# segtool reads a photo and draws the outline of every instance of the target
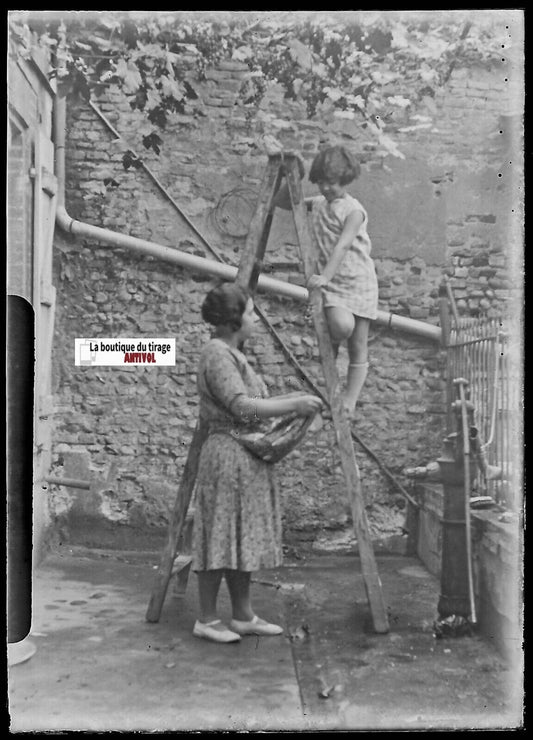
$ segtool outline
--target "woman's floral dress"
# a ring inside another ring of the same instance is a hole
[[[195,505],[193,539],[193,570],[231,569],[250,571],[279,566],[282,561],[280,500],[274,466],[255,457],[228,434],[231,429],[254,430],[255,411],[252,399],[268,395],[264,383],[249,365],[244,355],[221,340],[216,338],[209,341],[201,355],[197,380],[200,399],[200,418],[208,424],[209,434],[201,451],[194,497]]]

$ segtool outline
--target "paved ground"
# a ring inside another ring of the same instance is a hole
[[[285,636],[272,638],[249,637],[234,645],[215,645],[191,636],[196,613],[196,582],[193,574],[185,597],[176,598],[169,591],[159,623],[150,625],[144,619],[158,555],[63,549],[49,556],[35,576],[33,628],[29,640],[37,648],[30,660],[9,667],[8,693],[11,732],[69,730],[122,731],[237,730],[313,730],[518,728],[521,724],[521,668],[503,663],[490,644],[476,636],[439,640],[432,635],[440,584],[413,558],[380,554],[378,563],[392,630],[384,636],[372,633],[359,559],[353,555],[321,555],[290,561],[282,568],[257,574],[253,592],[257,613],[285,624]],[[229,617],[229,601],[223,588],[220,614]]]

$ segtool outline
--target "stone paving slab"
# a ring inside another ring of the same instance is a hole
[[[34,619],[30,638],[37,648],[33,658],[9,669],[9,705],[12,731],[75,730],[110,731],[117,730],[160,731],[171,730],[283,728],[301,726],[303,717],[289,642],[283,638],[248,637],[235,644],[219,645],[191,636],[196,614],[196,583],[193,575],[185,599],[167,596],[159,624],[144,621],[154,574],[153,564],[126,562],[112,558],[50,556],[34,578]],[[282,619],[281,605],[273,588],[255,588],[255,602],[259,613],[273,620]],[[221,616],[229,616],[229,602],[223,585],[221,589]]]
[[[193,574],[185,597],[177,598],[168,593],[159,624],[144,621],[158,556],[64,549],[49,556],[34,578],[34,614],[31,638],[37,649],[29,661],[9,667],[9,706],[12,732],[68,730],[114,731],[244,730],[501,729],[521,726],[521,667],[506,665],[489,643],[476,636],[436,641],[432,628],[440,585],[416,559],[403,556],[379,556],[378,564],[392,628],[387,636],[372,633],[359,559],[352,555],[312,556],[254,576],[253,597],[259,615],[285,624],[285,635],[274,638],[247,637],[237,644],[218,645],[194,638],[191,633],[196,614],[196,582]],[[220,612],[223,619],[231,616],[225,586],[221,588]]]
[[[474,633],[467,637],[436,639],[433,627],[436,618],[440,584],[414,557],[382,556],[377,561],[390,623],[390,633],[378,636],[372,630],[359,559],[355,557],[330,555],[326,557],[310,557],[299,565],[262,574],[263,580],[277,582],[285,596],[285,609],[300,685],[304,715],[312,717],[316,728],[344,730],[502,729],[521,726],[523,666],[506,664],[489,642]]]

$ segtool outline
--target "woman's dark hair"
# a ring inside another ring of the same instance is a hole
[[[210,291],[207,295],[202,305],[201,311],[202,317],[205,321],[214,326],[227,325],[234,331],[240,330],[242,316],[246,308],[249,298],[247,291],[234,283],[223,283]]]
[[[354,155],[342,146],[337,145],[327,147],[320,151],[315,157],[310,168],[309,179],[312,183],[317,183],[320,181],[337,182],[342,186],[346,185],[360,176],[360,166]]]

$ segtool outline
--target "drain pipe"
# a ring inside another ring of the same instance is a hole
[[[217,262],[152,242],[113,231],[76,220],[69,215],[65,206],[65,140],[66,98],[57,96],[54,107],[54,134],[56,175],[58,183],[56,214],[56,224],[67,233],[91,239],[112,247],[119,248],[154,257],[192,271],[211,275],[216,278],[231,281],[236,280],[237,268],[227,264]],[[259,288],[264,291],[303,301],[308,300],[308,293],[305,288],[261,275],[258,284]]]
[[[459,388],[459,402],[461,413],[463,452],[464,490],[465,541],[466,545],[466,562],[469,600],[470,604],[470,622],[475,625],[477,621],[475,600],[472,554],[471,518],[470,511],[471,483],[471,460],[470,433],[468,421],[468,410],[465,392],[465,387],[469,382],[463,378],[456,378],[453,383]]]
[[[72,218],[66,211],[65,202],[65,157],[66,97],[56,96],[54,108],[54,131],[56,174],[58,181],[58,188],[56,214],[56,223],[65,232],[97,241],[105,245],[151,256],[195,272],[209,275],[223,280],[234,281],[237,275],[238,268],[227,264],[190,254],[186,252],[82,222]],[[378,310],[376,322],[392,329],[407,332],[439,343],[441,339],[441,330],[439,326]],[[260,291],[270,293],[308,303],[309,295],[307,288],[260,274],[257,285]]]
[[[76,220],[69,215],[65,207],[65,113],[66,103],[65,98],[57,97],[54,109],[54,127],[56,174],[58,182],[56,217],[56,223],[64,232],[97,241],[105,245],[151,256],[195,272],[211,275],[216,278],[233,281],[237,274],[237,268],[142,239],[123,234]],[[307,300],[307,292],[304,288],[270,278],[266,276],[261,276],[258,287],[265,291],[300,300]]]

